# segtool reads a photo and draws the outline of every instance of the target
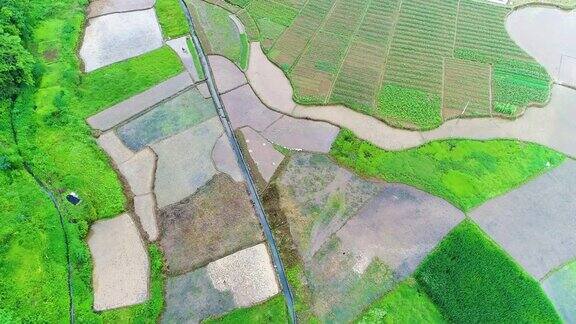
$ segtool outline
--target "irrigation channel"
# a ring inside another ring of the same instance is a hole
[[[271,252],[274,266],[278,274],[291,322],[295,324],[297,321],[294,305],[294,300],[287,278],[285,271],[272,231],[270,227],[261,201],[256,189],[255,183],[249,170],[248,165],[241,151],[238,140],[235,135],[227,113],[216,87],[213,77],[211,67],[200,42],[195,30],[191,14],[184,0],[180,0],[180,4],[186,16],[190,28],[190,32],[195,49],[198,54],[207,80],[207,84],[211,95],[217,109],[218,115],[231,144],[237,160],[246,181],[249,193],[257,215],[262,226],[269,247]]]

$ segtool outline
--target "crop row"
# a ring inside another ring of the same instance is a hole
[[[330,102],[344,104],[354,109],[366,112],[371,111],[375,105],[375,97],[379,89],[386,58],[387,47],[390,40],[399,6],[399,1],[375,0],[370,3],[363,21],[343,63],[341,71],[333,87]]]
[[[320,31],[301,58],[291,71],[292,78],[295,89],[295,94],[297,98],[314,98],[306,101],[306,103],[322,104],[328,95],[333,81],[342,61],[345,50],[348,44],[348,39],[335,34]]]
[[[374,105],[374,97],[377,92],[380,85],[381,76],[385,61],[383,57],[384,47],[367,44],[356,39],[352,44],[347,56],[344,61],[341,71],[334,85],[330,100],[332,102],[344,104],[352,108],[371,107]],[[369,108],[362,108],[363,111]]]
[[[316,0],[314,1],[309,1],[302,10],[299,16],[295,19],[293,23],[279,38],[270,53],[271,59],[286,71],[290,69],[306,47],[307,44],[320,27],[322,22],[328,14],[335,0]]]
[[[403,3],[396,29],[396,33],[392,42],[384,79],[385,83],[390,82],[410,88],[418,89],[437,94],[441,94],[442,74],[442,62],[444,57],[451,56],[457,5],[457,1],[434,0],[425,2],[417,1]]]
[[[298,89],[303,88],[300,82],[307,84],[315,84],[315,88],[306,89],[309,91],[303,93],[297,91],[296,96],[306,96],[306,93],[312,94],[317,98],[323,98],[322,102],[317,103],[324,103],[330,94],[334,82],[343,62],[346,53],[352,42],[352,35],[362,22],[368,3],[361,0],[346,1],[342,0],[337,0],[334,6],[327,17],[321,31],[313,38],[305,52],[294,66],[292,72],[294,83]],[[321,83],[316,83],[317,80],[309,80],[310,77],[314,78],[321,77]],[[360,14],[350,16],[350,12],[357,12]]]
[[[509,11],[508,8],[466,0],[462,0],[458,20],[456,46],[458,48],[465,48],[478,50],[490,54],[501,56],[510,56],[525,59],[531,58],[511,39],[503,26],[505,18]]]
[[[444,120],[461,115],[465,112],[465,116],[485,116],[490,114],[491,100],[490,96],[491,78],[491,70],[489,65],[480,63],[456,59],[446,59],[444,72],[443,105],[442,109]]]

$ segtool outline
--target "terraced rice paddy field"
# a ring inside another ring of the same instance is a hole
[[[437,127],[445,120],[456,117],[497,116],[516,117],[528,104],[545,104],[549,96],[551,80],[546,71],[511,40],[505,28],[505,19],[513,8],[486,2],[467,0],[435,0],[431,1],[371,0],[269,1],[227,0],[247,14],[238,16],[248,26],[254,22],[260,31],[259,35],[250,37],[252,41],[259,41],[270,59],[285,71],[293,85],[295,101],[304,104],[343,104],[353,109],[379,118],[395,126],[424,129]]]

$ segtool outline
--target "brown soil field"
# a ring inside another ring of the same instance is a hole
[[[169,273],[174,274],[181,274],[198,268],[208,263],[246,247],[251,246],[263,240],[261,229],[243,184],[235,183],[228,175],[218,174],[203,187],[198,190],[195,194],[179,202],[161,209],[158,218],[161,223],[162,233],[160,243],[166,257]]]

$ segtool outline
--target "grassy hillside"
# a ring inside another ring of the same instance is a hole
[[[85,1],[79,0],[40,1],[27,2],[27,10],[20,12],[30,15],[22,27],[31,33],[26,45],[35,59],[34,74],[35,84],[21,88],[19,96],[12,102],[2,106],[3,130],[12,138],[12,127],[7,127],[7,112],[11,111],[19,152],[13,144],[1,143],[0,160],[4,166],[0,172],[0,199],[7,208],[2,211],[1,249],[2,277],[14,279],[0,285],[0,313],[16,321],[31,322],[58,322],[68,316],[69,289],[66,284],[66,259],[64,233],[55,209],[45,194],[21,167],[25,160],[34,172],[46,185],[60,203],[64,220],[64,229],[68,236],[72,271],[75,313],[77,321],[86,322],[149,320],[158,316],[162,306],[162,257],[155,247],[151,247],[149,253],[152,260],[151,297],[149,302],[136,306],[110,312],[96,313],[92,310],[92,261],[85,239],[91,222],[100,219],[113,217],[125,210],[126,200],[121,183],[111,166],[108,158],[98,147],[83,118],[162,81],[183,69],[176,55],[166,48],[137,58],[130,62],[122,62],[96,71],[88,75],[82,74],[76,54],[85,21]],[[74,207],[67,203],[63,196],[74,190],[82,199],[82,203]]]

